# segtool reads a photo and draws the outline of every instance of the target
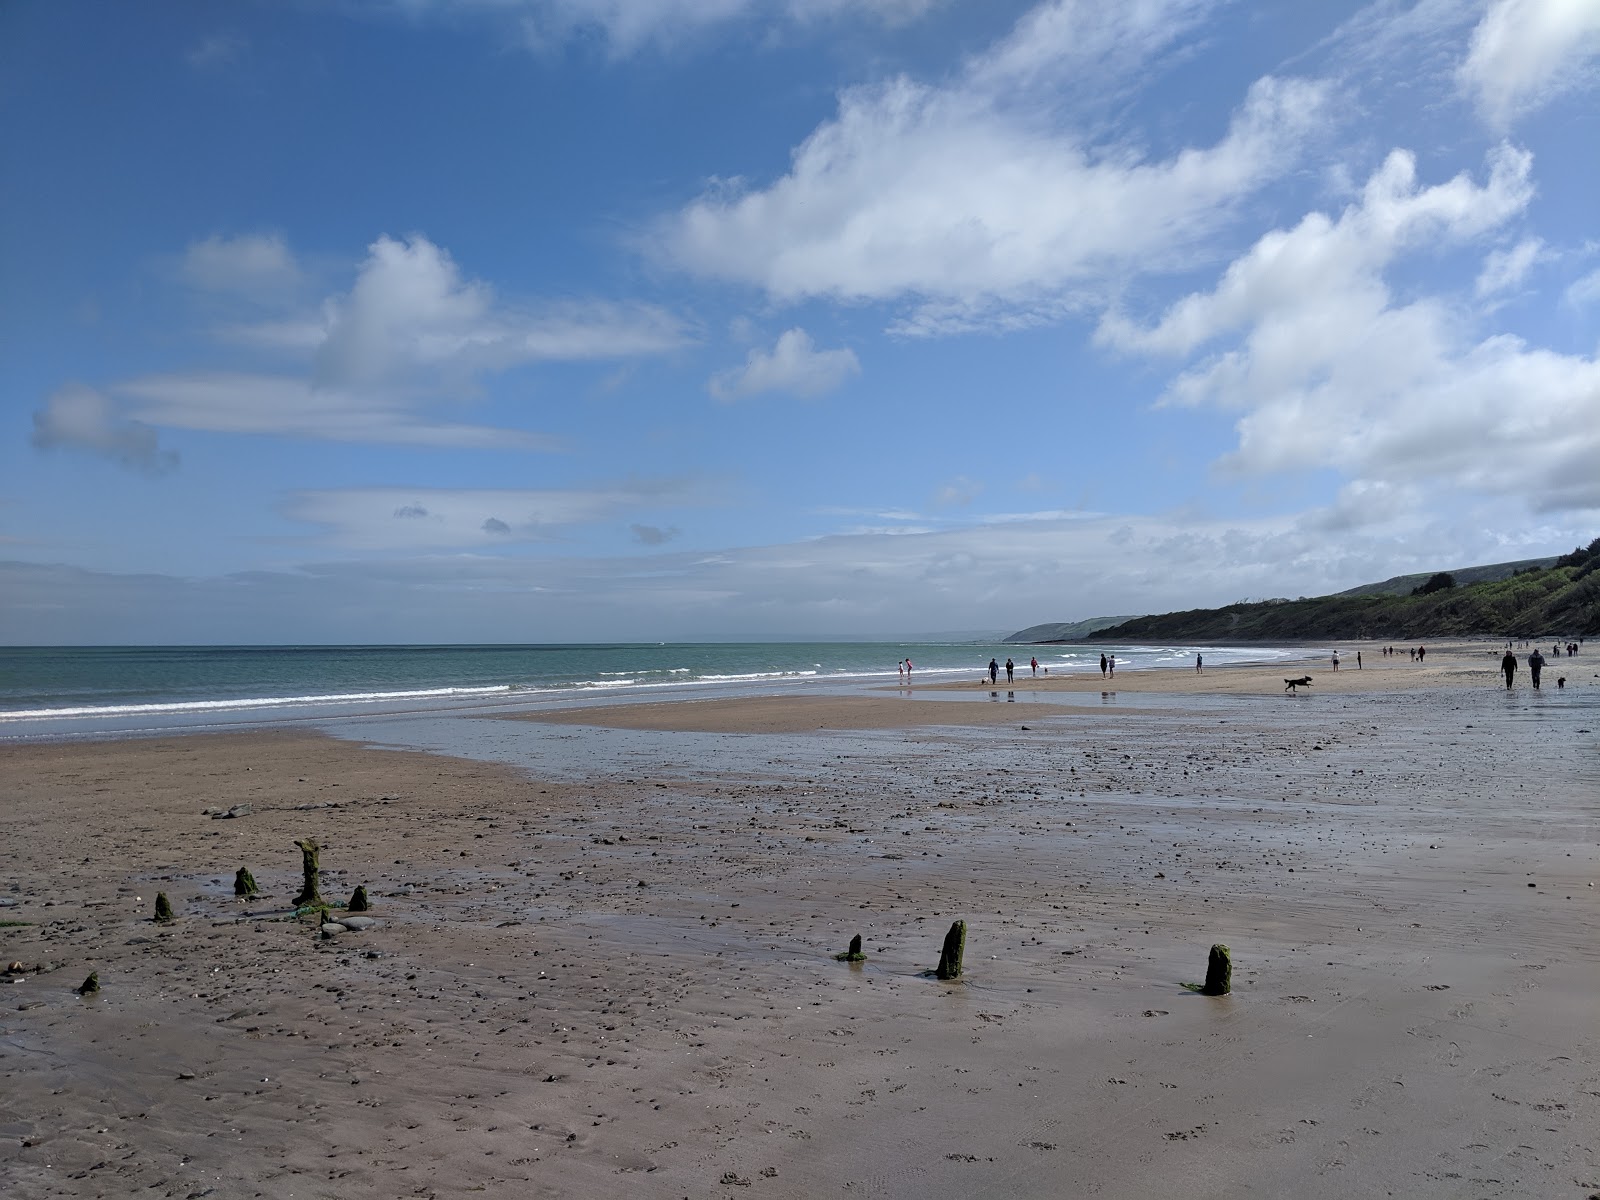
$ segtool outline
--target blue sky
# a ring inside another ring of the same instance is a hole
[[[905,636],[1322,593],[1394,574],[1563,552],[1600,534],[1600,0],[1400,0],[1367,4],[905,0],[379,0],[131,5],[21,0],[0,10],[0,643],[523,641]]]

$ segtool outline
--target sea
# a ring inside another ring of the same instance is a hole
[[[1210,665],[1303,658],[1305,649],[1155,645],[1034,646],[993,642],[819,642],[345,646],[0,647],[0,742],[262,724],[360,714],[558,706],[605,701],[757,693],[788,689],[833,690],[979,679],[991,658],[1016,661],[1019,679],[1029,676],[1032,656],[1048,674],[1098,674],[1101,653],[1114,654],[1119,672],[1191,665],[1200,653]],[[909,682],[899,669],[908,660],[911,665]]]

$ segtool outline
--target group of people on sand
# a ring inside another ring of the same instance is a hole
[[[991,684],[996,683],[1001,667],[995,658],[991,658],[988,668],[988,673]],[[1014,682],[1015,664],[1009,656],[1003,666],[1008,684]],[[1032,657],[1029,664],[1034,677],[1039,674],[1040,667],[1037,657]],[[1048,674],[1048,667],[1044,670]]]
[[[1417,662],[1425,662],[1426,646],[1408,647],[1408,652],[1410,656],[1410,661]],[[1398,649],[1392,646],[1385,646],[1382,651],[1385,657],[1398,655]]]
[[[1518,660],[1512,648],[1512,643],[1509,639],[1499,667],[1504,676],[1507,690],[1512,690],[1518,666]],[[1546,659],[1535,645],[1526,660],[1534,690],[1541,690],[1541,678]],[[1559,659],[1564,654],[1568,657],[1575,656],[1583,639],[1578,641],[1552,645],[1552,656]],[[1558,688],[1565,689],[1566,678],[1562,676],[1557,679]]]

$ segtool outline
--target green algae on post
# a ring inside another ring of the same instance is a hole
[[[353,893],[347,906],[348,911],[354,913],[367,912],[370,906],[368,896],[364,885],[358,885]]]
[[[935,976],[941,980],[952,980],[960,977],[962,971],[966,930],[965,920],[957,920],[952,925],[945,938]]]
[[[307,838],[294,843],[302,851],[303,883],[301,892],[294,898],[293,903],[297,906],[302,906],[322,903],[318,885],[318,857],[320,847],[314,839]]]
[[[155,911],[153,920],[159,923],[171,923],[175,918],[175,914],[167,895],[163,892],[158,892],[155,903]]]
[[[88,995],[98,993],[101,988],[97,972],[92,972],[76,990],[79,995]]]
[[[852,937],[848,951],[834,956],[838,961],[853,962],[860,962],[865,960],[867,956],[862,951],[862,936],[858,934]]]
[[[1231,990],[1231,956],[1229,948],[1225,944],[1217,943],[1211,947],[1208,958],[1207,974],[1202,994],[1216,996],[1229,994]]]
[[[1208,958],[1206,979],[1203,984],[1185,983],[1181,986],[1197,993],[1210,996],[1219,996],[1231,994],[1231,952],[1226,944],[1216,943],[1211,947]]]
[[[243,898],[257,895],[259,890],[251,872],[245,867],[240,867],[236,873],[233,887],[235,896]]]

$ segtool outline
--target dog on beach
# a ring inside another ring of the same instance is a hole
[[[1312,677],[1308,675],[1292,679],[1285,679],[1286,687],[1286,691],[1297,694],[1295,690],[1299,687],[1312,685]]]

